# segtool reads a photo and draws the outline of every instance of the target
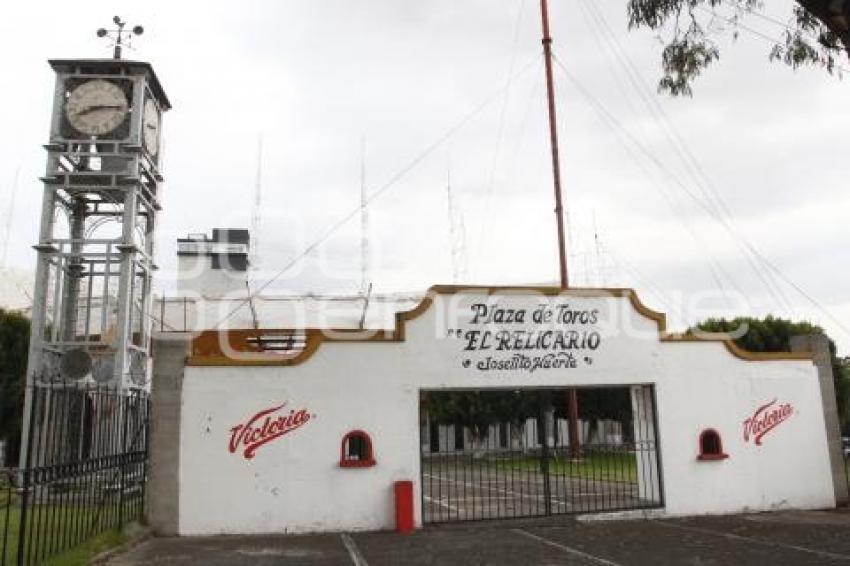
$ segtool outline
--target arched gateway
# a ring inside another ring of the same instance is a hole
[[[434,287],[416,309],[396,315],[395,328],[378,331],[316,329],[208,331],[186,341],[162,339],[156,344],[151,469],[151,521],[160,531],[184,534],[294,532],[393,528],[393,482],[407,479],[414,483],[416,523],[637,509],[661,516],[835,506],[836,498],[819,374],[811,353],[754,354],[742,351],[728,341],[667,334],[664,316],[643,306],[631,290],[479,287]],[[579,419],[571,419],[565,408],[566,391],[579,391]],[[715,448],[722,441],[722,457],[706,457]]]

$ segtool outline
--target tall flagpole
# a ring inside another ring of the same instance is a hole
[[[544,51],[545,68],[547,91],[550,138],[554,187],[556,223],[557,227],[559,262],[560,286],[562,290],[568,289],[569,285],[566,249],[559,153],[557,133],[557,121],[552,62],[551,38],[549,26],[548,4],[547,0],[541,0],[541,12],[543,36],[542,40]],[[571,457],[575,458],[580,456],[580,443],[578,425],[578,404],[577,393],[575,389],[569,389],[567,395],[569,440]]]
[[[561,290],[569,287],[563,211],[558,139],[557,134],[557,120],[554,87],[552,64],[551,38],[549,29],[548,6],[547,0],[541,0],[541,10],[543,33],[542,41],[544,49],[545,67],[548,103],[548,110],[554,186],[555,210],[557,225],[560,274],[560,280]]]

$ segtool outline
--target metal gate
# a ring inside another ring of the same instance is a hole
[[[653,508],[663,505],[660,463],[656,439],[654,392],[651,386],[578,389],[579,418],[571,423],[567,408],[568,389],[508,391],[442,391],[422,393],[421,469],[423,521],[429,523],[512,518]],[[569,441],[571,424],[580,442],[571,447]]]

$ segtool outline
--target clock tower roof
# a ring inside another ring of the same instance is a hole
[[[105,73],[110,74],[121,74],[115,71],[127,70],[132,75],[146,74],[150,87],[163,109],[167,110],[171,109],[171,104],[155,73],[151,64],[147,62],[122,59],[111,59],[51,59],[47,61],[56,72],[72,72],[76,70],[93,74]]]

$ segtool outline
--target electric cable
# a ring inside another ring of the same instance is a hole
[[[314,251],[325,242],[338,230],[360,212],[363,207],[370,204],[384,194],[421,163],[448,140],[494,102],[501,98],[514,80],[530,69],[534,63],[539,62],[536,56],[515,74],[512,80],[492,93],[476,106],[397,172],[384,184],[370,195],[363,202],[326,229],[323,234],[309,245],[269,279],[256,289],[254,293],[260,293],[301,260]],[[213,329],[217,329],[234,314],[244,307],[248,301],[247,297],[216,323]]]
[[[592,27],[598,26],[608,38],[609,48],[625,72],[630,83],[638,94],[648,111],[662,126],[662,131],[684,166],[685,174],[690,177],[704,198],[707,206],[711,208],[716,219],[722,219],[724,213],[728,217],[722,221],[732,222],[732,215],[719,193],[713,185],[683,138],[667,115],[664,109],[652,94],[636,67],[620,44],[604,16],[594,4],[589,2],[583,2],[579,4],[586,8],[585,14],[593,17]],[[782,290],[769,271],[759,269],[742,245],[737,239],[738,235],[732,234],[735,230],[727,228],[740,249],[744,258],[762,282],[779,307],[791,313],[793,308]],[[718,269],[723,272],[739,293],[743,294],[732,277],[717,260],[710,256],[709,260],[712,271]]]
[[[671,180],[681,186],[687,192],[688,190],[672,172],[653,155],[651,151],[623,126],[621,122],[612,114],[571,75],[567,74],[571,81],[585,100],[602,116],[605,123],[612,128],[617,136],[624,138],[633,145]],[[681,215],[674,203],[666,193],[662,191],[661,195],[673,211],[675,216],[693,236],[696,242],[703,246],[705,252],[710,255],[710,252],[696,235],[692,227],[682,221]],[[650,178],[653,177],[637,157],[628,144],[624,143],[624,147],[641,170]],[[716,272],[711,268],[712,276],[722,293],[722,285],[717,278]],[[568,73],[559,59],[555,56],[555,61],[563,71]],[[698,204],[704,206],[702,202],[697,199]]]
[[[694,183],[717,214],[717,219],[728,224],[727,230],[741,250],[744,258],[768,290],[779,306],[793,315],[793,307],[780,286],[769,270],[761,270],[751,259],[747,249],[752,247],[734,224],[734,218],[724,200],[675,126],[669,118],[663,108],[642,80],[636,67],[620,44],[603,14],[591,3],[585,2],[589,10],[594,13],[600,26],[604,28],[615,51],[619,53],[621,62],[629,75],[633,85],[652,114],[654,109],[668,136],[668,140],[685,166],[686,174],[690,175]],[[757,254],[752,254],[758,260]]]
[[[669,127],[664,118],[663,110],[653,98],[645,93],[637,71],[620,46],[607,23],[594,5],[579,2],[583,15],[588,22],[596,40],[605,50],[607,56],[613,56],[624,70],[627,79],[651,115],[656,111],[661,112],[661,118],[655,116],[657,121],[664,126]],[[682,220],[682,224],[707,255],[708,267],[715,284],[723,295],[729,297],[720,275],[725,275],[737,292],[743,294],[735,280],[723,267],[689,223]],[[688,216],[683,211],[679,211],[673,203],[674,199],[662,194],[676,216]],[[682,159],[679,149],[670,133],[662,128],[669,142]],[[631,102],[631,97],[626,96],[621,88],[621,93],[628,102],[630,107],[637,116],[638,114]],[[607,43],[602,40],[603,22],[609,39]],[[609,64],[609,68],[617,83],[621,84],[615,70]],[[645,129],[641,127],[646,135]],[[637,122],[642,126],[642,122]]]
[[[719,18],[730,24],[747,32],[751,35],[774,45],[783,45],[785,41],[762,32],[750,27],[731,17],[721,14],[716,11],[703,6],[696,6],[702,11],[711,15]],[[842,73],[849,73],[849,69],[835,62],[834,68]]]
[[[780,269],[762,254],[749,242],[742,238],[743,243],[762,261],[775,273],[811,303],[827,317],[834,322],[844,331],[850,335],[850,330],[839,321],[819,302],[806,292]],[[728,230],[732,231],[728,224],[713,214],[711,208],[704,203],[666,168],[662,163],[635,140],[633,135],[623,128],[624,133],[633,143],[637,143],[639,149],[652,161],[665,172],[701,207],[724,226]],[[614,124],[622,128],[614,116],[610,114],[605,107],[588,92],[584,87],[566,68],[556,56],[555,61],[576,88],[601,114],[606,116],[609,120],[613,120]]]

